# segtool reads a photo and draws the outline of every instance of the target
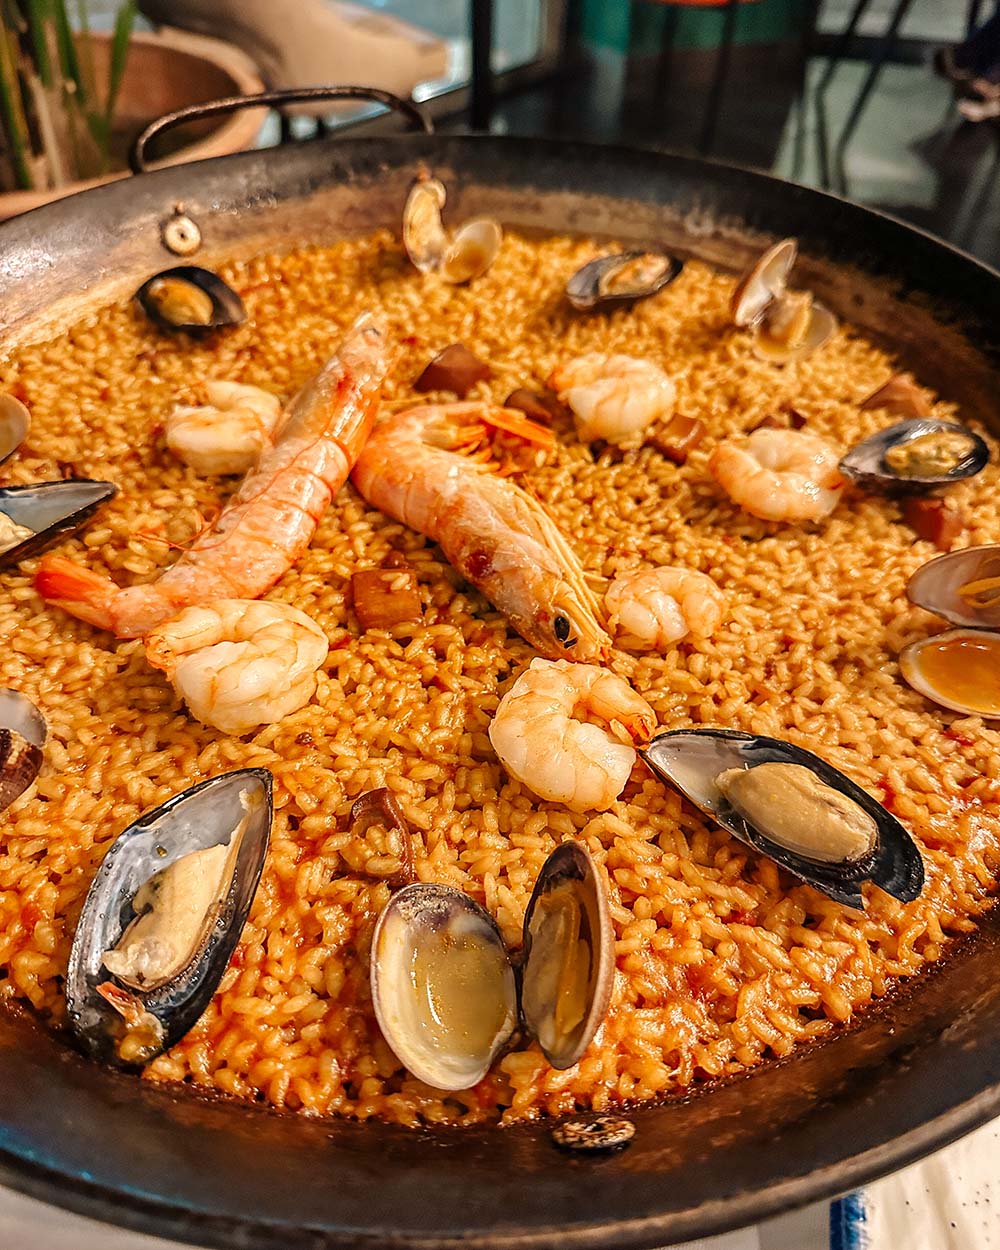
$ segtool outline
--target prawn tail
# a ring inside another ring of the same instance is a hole
[[[75,562],[59,556],[47,556],[42,559],[35,577],[35,588],[46,601],[60,607],[70,614],[93,625],[113,632],[115,627],[113,605],[120,588],[112,581]]]

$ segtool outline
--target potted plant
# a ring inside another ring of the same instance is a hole
[[[85,6],[79,3],[79,28],[72,29],[65,0],[0,0],[0,219],[59,197],[126,174],[126,155],[132,137],[147,122],[167,111],[222,96],[260,91],[263,85],[251,61],[240,51],[219,40],[168,30],[152,33],[134,32],[135,0],[127,0],[119,6],[111,32],[88,30]],[[224,154],[250,146],[263,123],[263,110],[252,110],[177,132],[164,164]]]

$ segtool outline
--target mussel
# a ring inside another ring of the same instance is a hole
[[[425,174],[416,180],[410,190],[403,212],[403,243],[411,262],[423,273],[434,273],[448,283],[462,284],[485,273],[498,254],[502,241],[502,228],[495,220],[487,218],[473,218],[450,233],[443,227],[441,216],[447,195],[444,185],[437,179]]]
[[[924,870],[921,854],[907,830],[885,808],[841,772],[811,752],[782,740],[723,729],[672,730],[657,736],[640,754],[648,766],[718,825],[840,903],[863,910],[862,885],[869,880],[903,902],[917,898],[923,886]]]
[[[0,689],[0,813],[4,810],[33,783],[41,767],[47,728],[44,718],[33,702],[19,692],[9,689]]]
[[[86,525],[101,505],[117,493],[117,487],[111,483],[86,479],[72,479],[0,488],[0,569],[13,566],[24,560],[38,555],[57,542],[72,536]]]
[[[160,328],[169,331],[199,332],[223,326],[241,324],[246,318],[245,308],[239,295],[212,271],[195,266],[176,266],[151,277],[137,291],[135,298],[146,313]]]
[[[68,1021],[77,1044],[90,1056],[122,1067],[142,1065],[178,1041],[191,1028],[213,996],[241,934],[264,865],[272,819],[272,776],[265,769],[249,768],[224,774],[199,784],[144,815],[118,837],[106,855],[86,897],[71,949],[66,984]]]
[[[938,557],[921,566],[910,579],[906,592],[912,602],[960,627],[912,642],[899,655],[901,673],[911,687],[950,710],[992,718],[1000,718],[1000,545],[985,545],[962,549]]]
[[[683,269],[683,261],[664,253],[632,250],[593,259],[578,270],[566,282],[565,291],[569,303],[578,310],[586,311],[602,305],[629,304],[657,293],[676,279]]]
[[[383,1036],[398,1058],[415,1077],[440,1090],[465,1090],[481,1080],[521,1026],[536,1039],[551,1066],[564,1070],[577,1062],[592,1040],[606,1013],[614,975],[614,939],[606,895],[588,850],[572,840],[557,847],[541,869],[524,917],[522,957],[517,972],[496,923],[483,908],[457,889],[438,884],[412,884],[393,896],[378,920],[371,951],[371,988],[376,1014]]]
[[[735,325],[753,330],[752,350],[760,359],[782,364],[803,358],[825,344],[837,329],[837,320],[831,312],[808,292],[794,292],[787,289],[788,278],[797,257],[797,245],[794,239],[784,239],[770,247],[750,266],[737,283],[731,299],[731,314]]]
[[[894,493],[917,493],[975,476],[984,469],[989,460],[989,448],[983,439],[962,425],[929,418],[904,420],[883,430],[854,446],[839,462],[843,474],[864,486]]]
[[[28,434],[31,422],[29,411],[20,401],[8,393],[0,393],[0,463],[4,462],[21,446]]]

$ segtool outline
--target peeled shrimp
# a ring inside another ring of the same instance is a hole
[[[265,593],[295,563],[309,545],[320,518],[346,478],[371,429],[389,362],[384,332],[371,317],[364,317],[349,331],[339,351],[293,401],[273,449],[249,472],[215,524],[154,582],[125,589],[99,573],[61,557],[45,557],[40,564],[35,585],[43,597],[77,617],[124,637],[142,636],[189,605],[233,597],[256,598]]]
[[[486,404],[469,402],[415,407],[388,417],[378,425],[359,457],[351,480],[371,505],[439,543],[451,564],[504,614],[523,637],[545,655],[586,660],[602,658],[611,642],[603,627],[603,610],[569,544],[536,500],[506,478],[497,476],[489,466],[456,450],[479,441],[495,414]],[[504,409],[495,418],[505,429],[517,431],[516,414]]]
[[[281,403],[276,396],[257,387],[221,380],[209,380],[203,385],[207,404],[198,406],[178,406],[166,420],[165,431],[167,446],[181,460],[202,476],[243,474],[248,472],[272,445],[272,436],[281,414]]]
[[[632,744],[647,742],[656,727],[656,716],[649,704],[620,677],[600,667],[536,658],[502,699],[488,731],[491,742],[505,769],[542,799],[562,803],[575,812],[607,810],[623,791],[637,756]]]
[[[638,446],[642,441],[645,430],[655,420],[668,416],[673,411],[676,395],[675,385],[661,368],[652,362],[622,354],[589,353],[564,362],[553,371],[547,382],[574,413],[578,436],[581,441],[603,440],[623,447]]]
[[[327,656],[329,647],[326,633],[307,614],[283,602],[231,599],[190,607],[146,636],[146,657],[153,666],[164,671],[196,720],[236,736],[264,724],[273,724],[306,704],[316,689],[316,672]]]
[[[605,605],[609,611],[609,627],[620,646],[632,650],[661,652],[690,633],[706,637],[711,635],[721,622],[725,609],[725,601],[717,585],[710,577],[697,571],[674,567],[662,567],[617,575],[605,595]]]
[[[747,436],[729,439],[717,445],[709,460],[710,472],[734,502],[756,517],[766,520],[795,522],[821,520],[835,508],[845,484],[838,467],[839,456],[836,449],[823,439],[809,432],[775,428],[759,428]]]

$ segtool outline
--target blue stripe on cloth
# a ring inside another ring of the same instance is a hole
[[[830,1203],[830,1250],[868,1250],[870,1243],[867,1226],[867,1205],[864,1191],[856,1191]]]

